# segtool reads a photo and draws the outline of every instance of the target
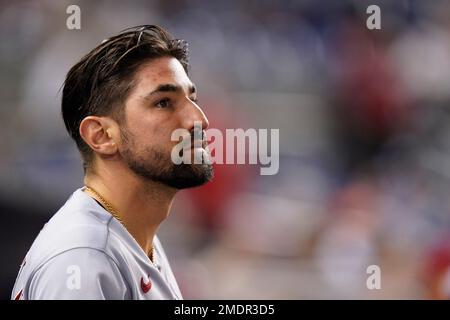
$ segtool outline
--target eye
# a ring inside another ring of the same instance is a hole
[[[156,107],[161,108],[166,108],[170,106],[170,99],[166,98],[165,99],[159,100],[155,105]]]

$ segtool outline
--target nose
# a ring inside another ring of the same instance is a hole
[[[209,126],[209,122],[205,114],[199,106],[194,102],[190,100],[189,100],[185,109],[186,110],[184,115],[183,116],[183,127],[189,130],[189,131],[193,131],[196,123],[200,122],[202,130],[206,130]]]

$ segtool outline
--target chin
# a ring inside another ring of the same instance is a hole
[[[212,166],[209,164],[198,164],[194,165],[178,165],[174,167],[173,174],[170,178],[165,181],[166,184],[179,190],[184,189],[196,187],[203,185],[209,182],[213,179],[214,173]]]

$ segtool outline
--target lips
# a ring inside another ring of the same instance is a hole
[[[201,143],[203,149],[205,149],[208,145],[208,143],[206,133],[204,129],[203,131],[202,129],[201,134],[197,134],[193,133],[191,135],[191,148],[193,148],[194,149],[196,145]]]
[[[201,146],[198,147],[197,145],[193,144],[191,145],[191,149],[198,149],[196,148],[206,149],[207,145],[208,145],[207,142],[202,142]]]

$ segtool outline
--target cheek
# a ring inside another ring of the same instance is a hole
[[[171,152],[172,148],[178,143],[171,140],[171,136],[173,131],[170,126],[158,122],[150,121],[146,122],[141,119],[141,121],[137,122],[133,125],[129,125],[128,132],[128,140],[129,145],[138,153],[153,149],[163,151]]]
[[[154,136],[158,135],[159,121],[150,115],[145,113],[135,113],[127,117],[127,124],[126,122],[127,130],[134,136],[135,140],[142,141],[148,140],[148,138]]]
[[[140,110],[137,113],[135,109],[134,112],[129,112],[127,115],[127,120],[126,122],[127,130],[130,134],[130,139],[133,138],[133,144],[136,149],[148,148],[150,146],[156,146],[160,149],[166,149],[170,150],[179,142],[171,140],[172,133],[177,129],[182,127],[179,122],[179,115],[175,112],[171,112],[171,113],[160,110]]]

